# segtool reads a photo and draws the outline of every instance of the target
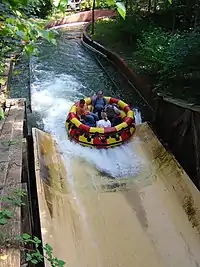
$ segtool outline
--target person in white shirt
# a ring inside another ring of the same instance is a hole
[[[100,128],[104,128],[111,127],[111,122],[108,120],[107,115],[105,112],[101,112],[101,115],[102,119],[96,122],[96,126]]]

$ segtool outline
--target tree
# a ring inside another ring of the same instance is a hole
[[[64,10],[67,4],[68,0],[1,0],[0,7],[0,56],[1,60],[0,67],[0,76],[2,76],[4,69],[4,65],[6,58],[9,58],[11,53],[18,51],[25,52],[29,56],[36,51],[35,47],[35,43],[38,38],[43,38],[55,44],[56,44],[56,40],[54,39],[54,35],[52,31],[44,29],[45,24],[37,18],[44,18],[53,8]],[[126,14],[126,10],[123,2],[112,0],[106,0],[109,5],[115,4],[120,15],[124,18]]]
[[[34,9],[34,5],[45,2],[42,0],[41,1],[37,0],[36,1],[32,0],[29,3],[28,0],[2,0],[0,4],[0,56],[1,60],[0,71],[0,75],[2,76],[4,69],[5,60],[10,57],[11,53],[19,51],[24,52],[29,55],[33,53],[35,49],[34,44],[38,38],[42,37],[55,44],[54,34],[49,30],[44,30],[44,23],[33,17],[29,18],[30,14]],[[36,11],[39,12],[39,9]]]

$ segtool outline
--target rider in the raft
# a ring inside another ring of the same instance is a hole
[[[96,123],[97,119],[98,121],[98,116],[95,114],[89,111],[87,104],[86,104],[84,99],[79,99],[81,100],[77,103],[76,107],[77,105],[77,116],[78,116],[80,120],[82,120],[84,124],[89,125],[87,126],[95,127]]]
[[[102,119],[96,122],[96,127],[102,128],[106,128],[111,127],[111,123],[107,116],[106,112],[101,112],[101,115]]]
[[[103,95],[102,89],[101,91],[100,89],[97,93],[97,95],[93,100],[92,98],[93,113],[98,113],[99,120],[100,118],[101,120],[101,113],[104,109],[107,103],[107,102],[104,96]]]
[[[120,115],[121,113],[117,105],[113,103],[114,104],[107,104],[104,109],[104,110],[107,114],[108,120],[112,121],[111,122],[111,125],[112,127],[117,125],[121,123],[121,117]]]

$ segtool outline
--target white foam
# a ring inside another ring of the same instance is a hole
[[[134,109],[134,112],[136,125],[138,125],[142,123],[141,113],[138,109]]]

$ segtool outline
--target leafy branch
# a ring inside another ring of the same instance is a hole
[[[49,262],[51,267],[61,267],[65,266],[65,262],[53,256],[53,248],[48,244],[42,245],[42,241],[37,237],[35,235],[32,239],[31,235],[25,233],[19,236],[15,237],[14,236],[14,241],[17,241],[15,246],[16,246],[21,250],[25,251],[26,259],[27,262],[31,262],[32,264],[36,264],[41,262],[45,259]],[[21,199],[22,197],[26,196],[26,192],[22,189],[17,189],[12,192],[12,195],[4,197],[1,197],[1,203],[8,203],[19,207],[25,205]],[[8,209],[3,209],[1,210],[0,211],[0,225],[6,225],[13,217],[13,212]],[[0,231],[0,237],[1,245],[7,246],[11,246],[12,244],[7,245],[9,244],[7,243],[12,241],[9,239],[4,233]],[[31,249],[27,247],[31,245],[35,248]],[[42,249],[44,252],[44,256],[41,252]]]
[[[51,267],[63,267],[65,264],[65,262],[53,256],[53,249],[49,244],[45,244],[45,246],[42,246],[42,243],[40,239],[36,237],[33,237],[33,240],[29,234],[26,233],[18,237],[18,239],[23,245],[23,246],[27,245],[32,244],[36,247],[34,248],[36,249],[32,250],[27,249],[28,252],[26,254],[26,260],[27,262],[31,262],[32,264],[36,264],[43,261],[44,258],[47,259],[51,265]],[[43,256],[40,252],[41,247],[44,251],[44,257]]]

